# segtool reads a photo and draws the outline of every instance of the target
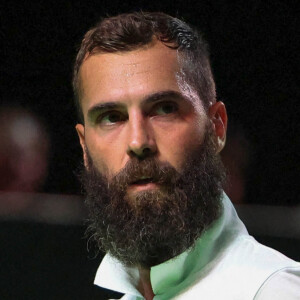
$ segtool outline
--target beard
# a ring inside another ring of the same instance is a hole
[[[99,173],[88,153],[88,168],[82,170],[80,177],[86,192],[86,202],[89,212],[89,226],[87,232],[96,243],[99,249],[109,253],[127,266],[136,266],[146,268],[159,264],[172,258],[193,247],[196,241],[202,234],[221,213],[221,204],[222,184],[225,178],[224,168],[219,156],[216,152],[211,130],[206,130],[204,141],[199,147],[187,155],[180,173],[167,162],[161,162],[151,156],[141,160],[135,157],[130,160],[122,170],[111,179],[107,179],[105,175]],[[142,177],[146,177],[159,186],[155,189],[140,191],[128,195],[127,191],[129,186]]]

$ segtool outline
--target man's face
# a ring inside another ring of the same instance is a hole
[[[90,209],[92,223],[90,227],[96,240],[101,244],[103,249],[110,252],[126,264],[140,264],[148,267],[173,257],[190,247],[205,229],[218,216],[223,170],[217,154],[224,142],[226,122],[226,112],[223,104],[217,103],[211,106],[207,115],[201,102],[189,87],[184,84],[180,72],[175,51],[158,42],[150,47],[125,53],[101,54],[88,57],[83,64],[80,71],[82,94],[82,107],[85,125],[78,124],[76,128],[83,148],[85,165],[87,170],[83,176],[83,180],[87,194],[87,203]]]

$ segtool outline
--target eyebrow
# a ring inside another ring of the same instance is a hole
[[[178,100],[185,100],[185,98],[180,92],[172,90],[166,90],[168,91],[164,91],[156,92],[152,94],[148,95],[143,99],[142,98],[141,104],[142,106],[153,103],[163,100],[167,98],[170,98]],[[89,120],[92,121],[94,118],[95,114],[96,114],[102,111],[111,110],[119,108],[124,108],[125,106],[123,102],[115,101],[107,101],[109,102],[100,103],[95,105],[89,109],[87,115]]]
[[[119,102],[103,102],[105,103],[100,103],[95,105],[89,109],[87,114],[88,118],[89,121],[93,121],[94,118],[97,113],[108,110],[112,110],[117,108],[124,107],[124,104],[123,104]]]
[[[142,100],[142,105],[144,104],[148,104],[159,101],[163,100],[166,98],[170,98],[178,100],[183,100],[186,98],[179,92],[171,90],[166,90],[168,91],[163,91],[154,93],[147,96]]]

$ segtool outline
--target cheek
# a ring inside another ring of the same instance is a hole
[[[183,126],[181,127],[173,128],[168,130],[167,134],[161,134],[159,140],[157,140],[158,146],[160,152],[161,160],[166,160],[178,170],[179,170],[189,154],[199,147],[203,143],[204,135],[204,129],[198,126],[190,127],[192,126]]]

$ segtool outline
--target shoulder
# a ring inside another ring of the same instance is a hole
[[[270,269],[274,270],[283,268],[289,266],[293,266],[298,265],[298,263],[276,250],[266,246],[256,241],[253,237],[248,235],[238,237],[228,248],[227,251],[227,258],[233,262],[237,262],[239,266],[244,265],[248,268],[263,269]]]
[[[235,240],[233,244],[227,249],[226,254],[224,258],[229,268],[233,267],[237,269],[237,274],[244,274],[248,278],[253,277],[264,281],[272,274],[282,269],[292,267],[299,267],[299,263],[287,257],[283,254],[269,247],[263,245],[256,241],[253,237],[249,236],[241,236]]]
[[[300,263],[298,266],[290,267],[286,267],[279,270],[270,275],[261,286],[256,295],[254,299],[257,300],[268,300],[266,299],[278,300],[282,299],[293,300],[300,299]]]
[[[255,239],[250,236],[241,236],[236,239],[228,248],[225,255],[216,268],[218,279],[221,272],[224,278],[231,278],[227,280],[228,291],[228,295],[232,294],[233,289],[236,297],[232,299],[257,299],[261,300],[272,299],[300,299],[299,295],[295,298],[282,297],[276,298],[269,296],[264,296],[264,294],[269,293],[276,284],[280,290],[288,280],[290,282],[289,289],[293,286],[293,292],[296,292],[297,285],[299,294],[300,265],[299,263],[287,257],[281,253],[273,249],[258,243]],[[280,286],[277,282],[281,282]]]

